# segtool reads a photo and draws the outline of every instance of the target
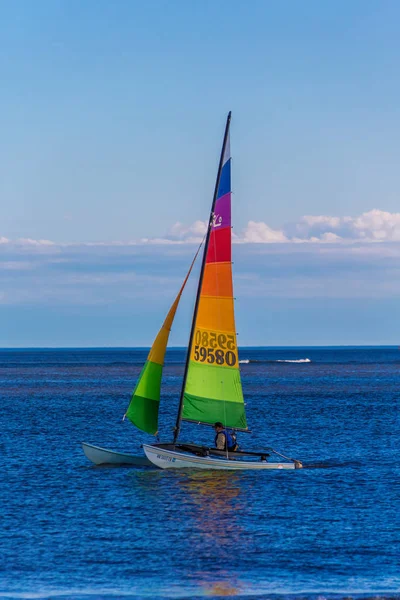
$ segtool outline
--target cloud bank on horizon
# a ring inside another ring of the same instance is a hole
[[[326,215],[304,215],[298,222],[288,224],[281,229],[273,229],[266,222],[250,220],[242,232],[234,235],[234,243],[303,243],[307,242],[316,243],[371,242],[400,241],[400,213],[392,213],[376,209],[374,209],[355,217],[348,216],[340,217],[334,217]],[[166,238],[159,240],[145,240],[153,243],[184,242],[200,242],[206,230],[206,222],[197,221],[189,226],[178,222],[170,230]]]
[[[244,297],[338,298],[395,297],[400,296],[400,213],[390,213],[378,210],[373,210],[356,217],[306,216],[280,230],[273,229],[263,222],[250,221],[241,233],[235,236],[235,290]],[[205,222],[197,221],[189,227],[177,222],[164,238],[146,238],[131,241],[63,243],[42,239],[21,238],[14,241],[0,236],[0,304],[55,303],[82,305],[130,303],[151,296],[154,302],[165,294],[173,296],[183,277],[193,254],[192,246],[202,241],[206,227]]]
[[[237,237],[234,252],[234,281],[239,332],[243,332],[241,344],[265,344],[292,345],[338,343],[397,343],[395,324],[400,317],[400,214],[374,210],[355,217],[306,216],[280,230],[271,229],[266,223],[251,221]],[[179,287],[192,259],[195,245],[204,237],[205,223],[198,221],[189,227],[176,222],[165,238],[150,238],[134,241],[63,243],[42,239],[22,238],[14,241],[0,236],[0,346],[65,345],[150,345],[151,337]],[[174,329],[171,343],[184,345],[187,325],[190,320],[197,277],[195,272],[188,285]]]
[[[348,216],[336,217],[325,215],[305,215],[296,222],[288,223],[280,229],[274,229],[263,221],[256,221],[250,220],[242,231],[233,235],[233,243],[254,244],[299,243],[391,242],[400,241],[400,213],[392,213],[378,209],[374,209],[355,217]],[[175,223],[163,238],[151,237],[146,237],[126,242],[119,241],[111,242],[81,242],[85,245],[120,245],[201,243],[206,230],[206,222],[198,220],[190,225],[186,225],[180,222]],[[20,238],[16,240],[11,240],[3,236],[0,240],[0,245],[11,244],[32,247],[49,247],[57,245],[68,245],[45,239]]]

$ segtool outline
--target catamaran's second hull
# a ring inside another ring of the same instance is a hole
[[[163,469],[189,468],[190,469],[194,468],[207,470],[211,469],[220,470],[254,470],[275,469],[279,470],[286,469],[296,469],[295,463],[285,462],[276,463],[264,461],[247,461],[239,459],[235,460],[217,458],[209,456],[205,457],[172,450],[167,450],[159,447],[144,444],[143,448],[147,458],[155,465]]]
[[[140,467],[147,466],[154,467],[153,463],[144,456],[140,456],[123,453],[100,447],[90,444],[82,442],[82,448],[87,458],[96,465],[106,465],[123,466],[127,465]]]

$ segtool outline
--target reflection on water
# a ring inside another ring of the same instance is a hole
[[[238,476],[231,473],[220,473],[209,471],[202,471],[182,474],[178,482],[181,492],[193,501],[197,509],[193,514],[194,524],[203,535],[208,538],[212,536],[219,548],[232,543],[232,536],[236,536],[241,533],[241,529],[236,520],[237,511],[245,509],[246,494],[241,494],[240,481]]]
[[[245,553],[251,537],[240,522],[240,517],[248,510],[249,498],[249,489],[243,485],[243,474],[212,471],[133,471],[129,474],[134,481],[133,493],[145,497],[152,494],[152,503],[156,503],[159,516],[166,526],[171,527],[170,520],[177,520],[181,529],[183,519],[189,534],[187,540],[190,545],[189,551],[192,557],[193,571],[186,573],[187,581],[199,588],[208,596],[234,596],[243,591],[243,587],[236,575],[227,568],[235,554]]]
[[[240,487],[240,478],[237,474],[207,471],[199,472],[195,471],[183,474],[179,481],[179,486],[182,492],[193,500],[196,509],[193,512],[193,526],[200,534],[196,538],[199,549],[207,549],[211,558],[215,559],[216,565],[212,570],[202,570],[194,571],[190,576],[191,581],[197,584],[210,596],[236,596],[241,590],[241,585],[237,578],[224,569],[224,563],[229,564],[232,552],[245,551],[240,541],[247,539],[237,520],[237,514],[246,509],[246,495]]]

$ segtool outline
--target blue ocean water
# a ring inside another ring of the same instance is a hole
[[[0,484],[0,598],[217,598],[221,597],[250,598],[291,597],[400,596],[400,488],[399,445],[400,349],[382,348],[243,348],[240,353],[243,383],[252,435],[240,434],[240,444],[259,449],[269,445],[304,462],[304,470],[231,473],[194,471],[178,472],[149,469],[91,467],[80,447],[81,440],[123,451],[140,452],[140,443],[153,439],[121,420],[130,399],[131,391],[148,352],[143,349],[45,350],[0,350]],[[169,350],[165,372],[160,434],[165,442],[171,437],[183,369],[184,350]],[[211,443],[213,435],[211,429],[184,424],[182,440]],[[311,362],[276,362],[307,360]]]

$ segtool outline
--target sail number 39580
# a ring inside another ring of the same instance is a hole
[[[206,331],[197,329],[195,333],[193,352],[192,358],[197,362],[233,367],[237,362],[237,356],[235,338],[234,334],[228,334]]]

